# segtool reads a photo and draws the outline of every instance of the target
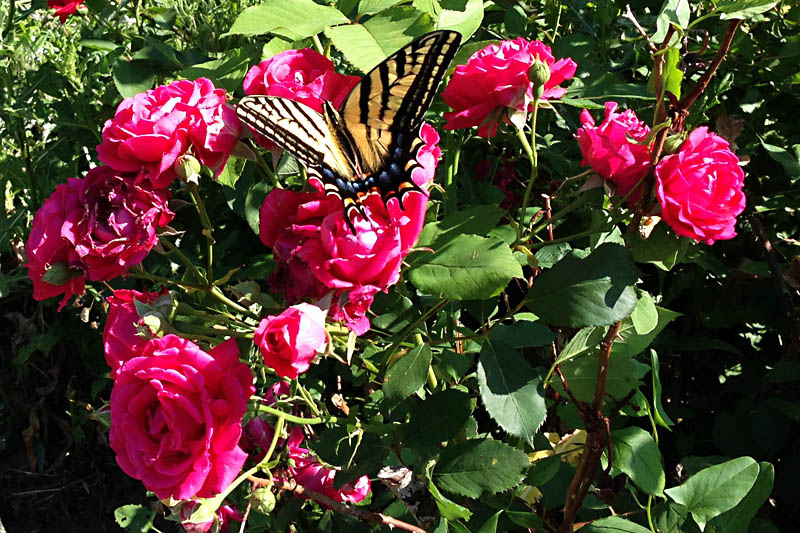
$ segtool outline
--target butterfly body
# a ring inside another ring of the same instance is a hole
[[[352,230],[351,214],[361,211],[361,202],[368,194],[379,194],[385,203],[396,197],[402,209],[402,197],[411,190],[421,191],[410,176],[418,164],[415,159],[417,150],[423,142],[418,136],[424,115],[430,105],[449,64],[458,48],[460,36],[457,32],[442,30],[424,35],[393,54],[370,71],[350,92],[338,111],[328,102],[323,102],[322,114],[306,105],[284,98],[268,96],[247,96],[237,104],[237,114],[244,123],[291,153],[306,167],[310,176],[321,181],[327,194],[341,198],[344,204],[346,221]]]

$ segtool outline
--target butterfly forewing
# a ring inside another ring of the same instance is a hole
[[[337,142],[324,116],[305,104],[282,98],[269,96],[248,96],[241,99],[236,108],[238,117],[246,124],[292,154],[308,168],[328,167],[343,177],[350,179],[353,175],[353,169],[345,160]]]
[[[406,146],[401,146],[404,152],[410,147],[411,138],[416,136],[424,115],[431,103],[460,42],[460,33],[442,30],[426,34],[393,54],[369,72],[347,97],[340,110],[344,127],[356,145],[361,157],[361,170],[367,174],[378,172],[383,166],[400,139],[397,133],[405,133]]]

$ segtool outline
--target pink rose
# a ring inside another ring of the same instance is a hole
[[[171,497],[175,499],[208,498],[222,492],[238,475],[247,455],[238,445],[241,433],[241,422],[250,396],[254,393],[253,378],[248,366],[239,361],[239,351],[233,338],[206,352],[192,342],[173,335],[147,341],[140,355],[125,362],[116,376],[111,397],[111,426],[109,440],[119,465],[126,474],[139,480],[161,499]]]
[[[361,204],[369,220],[356,216],[353,221],[356,231],[355,236],[346,223],[341,200],[318,191],[310,193],[273,189],[267,196],[260,212],[260,235],[263,243],[272,248],[278,267],[269,282],[275,290],[283,290],[288,301],[292,302],[307,298],[316,299],[333,290],[334,296],[329,313],[332,318],[343,321],[358,334],[363,334],[370,327],[365,315],[371,304],[374,294],[396,283],[402,261],[416,241],[423,226],[428,196],[418,192],[409,192],[403,200],[404,209],[400,209],[397,200],[390,200],[386,206],[378,195],[368,195]],[[412,178],[421,187],[432,181],[440,152],[437,145],[439,137],[433,128],[425,124],[420,131],[425,144],[418,150],[417,159],[421,166],[414,170]]]
[[[146,304],[151,304],[162,294],[151,292],[142,293],[134,290],[120,289],[114,291],[113,295],[108,297],[109,308],[103,333],[103,342],[106,361],[111,369],[110,376],[114,378],[123,364],[128,360],[139,355],[147,340],[138,334],[137,326],[142,324],[140,316],[133,300]]]
[[[311,491],[319,493],[341,502],[358,503],[364,499],[370,490],[370,482],[368,476],[361,476],[354,482],[345,484],[337,490],[334,486],[335,475],[339,469],[329,469],[325,467],[306,449],[300,447],[304,437],[301,428],[294,428],[288,439],[289,456],[294,462],[294,466],[289,468],[289,472],[298,484]]]
[[[26,247],[28,273],[34,285],[34,298],[40,300],[64,293],[60,308],[66,304],[70,296],[82,293],[85,279],[102,281],[126,274],[129,268],[140,263],[158,241],[156,230],[170,221],[174,215],[168,208],[169,191],[153,190],[148,184],[136,184],[133,176],[120,173],[104,166],[91,169],[83,179],[72,178],[59,186],[36,213]]]
[[[104,140],[97,148],[99,159],[111,167],[121,171],[139,173],[138,180],[150,180],[155,187],[166,188],[176,176],[174,165],[180,156],[189,152],[203,164],[215,170],[217,174],[222,171],[241,133],[241,125],[233,109],[226,104],[226,93],[224,89],[216,88],[210,80],[201,78],[194,81],[182,80],[158,87],[125,99],[118,107],[114,117],[105,123],[102,134]]]
[[[507,108],[532,111],[533,87],[527,73],[536,59],[547,63],[551,73],[549,80],[545,83],[542,99],[560,98],[566,91],[560,84],[574,76],[577,66],[571,58],[555,60],[551,52],[551,48],[540,41],[529,41],[522,37],[512,40],[506,40],[499,44],[492,44],[472,55],[466,65],[458,65],[450,81],[442,94],[442,98],[454,111],[443,114],[447,122],[444,129],[460,129],[478,126],[478,136],[487,137],[495,136],[498,118],[507,118]]]
[[[211,531],[218,533],[229,533],[233,521],[241,523],[244,519],[242,513],[229,505],[224,505],[218,508],[213,519],[203,522],[191,522],[192,513],[200,506],[200,502],[191,500],[181,506],[180,511],[181,525],[186,533],[207,533]],[[212,529],[216,525],[216,529]]]
[[[297,50],[288,50],[275,55],[263,61],[249,70],[244,79],[243,86],[246,95],[266,95],[287,98],[307,105],[321,113],[323,101],[330,101],[334,108],[338,108],[352,89],[361,79],[357,76],[342,75],[337,73],[331,60],[311,48]],[[275,145],[264,136],[256,134],[255,139],[261,145],[271,150]]]
[[[624,196],[650,171],[650,150],[648,145],[638,143],[645,139],[650,130],[648,126],[638,119],[634,111],[629,109],[619,114],[616,110],[619,105],[615,102],[610,101],[605,103],[605,118],[599,126],[595,126],[595,121],[586,109],[581,114],[582,127],[577,130],[576,135],[583,157],[582,166],[588,165],[598,174],[613,183],[620,195]],[[637,203],[642,194],[641,187],[627,198],[628,205],[632,207]]]
[[[79,6],[83,4],[85,0],[48,0],[47,5],[49,8],[54,9],[54,14],[58,16],[62,24],[64,24],[66,20],[70,15],[74,14]]]
[[[736,218],[745,208],[745,196],[742,190],[744,174],[738,163],[738,158],[730,149],[727,141],[703,126],[692,131],[677,153],[667,156],[660,160],[655,169],[656,185],[656,194],[661,206],[661,218],[679,235],[712,244],[717,240],[730,239],[736,235],[735,228]]]
[[[285,378],[296,379],[298,375],[307,371],[312,360],[320,353],[324,351],[329,339],[325,327],[325,312],[313,305],[302,303],[290,307],[280,314],[267,317],[261,321],[254,335],[254,344],[259,347],[265,364],[275,370],[278,375]]]

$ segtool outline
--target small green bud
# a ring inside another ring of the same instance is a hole
[[[537,100],[542,96],[546,82],[550,79],[551,74],[549,66],[546,62],[537,58],[529,69],[528,72],[528,76],[533,85],[534,95]]]
[[[685,136],[682,134],[677,134],[673,135],[669,135],[666,139],[663,147],[663,151],[664,155],[669,155],[678,152],[680,148],[685,140]]]
[[[82,271],[76,269],[72,269],[64,262],[58,262],[49,266],[46,270],[42,278],[42,280],[49,284],[57,286],[64,285],[72,279],[83,275]]]
[[[258,487],[252,494],[250,498],[251,503],[254,510],[262,514],[269,515],[274,509],[276,504],[276,500],[274,495],[270,488],[266,487]]]
[[[186,181],[198,180],[202,168],[200,163],[196,158],[189,154],[184,154],[183,156],[179,157],[175,163],[176,173],[182,179]]]

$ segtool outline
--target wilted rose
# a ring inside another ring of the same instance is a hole
[[[655,167],[656,195],[661,206],[661,218],[679,235],[712,244],[717,240],[729,239],[735,236],[736,217],[745,209],[745,196],[742,190],[744,175],[737,157],[730,149],[727,141],[702,126],[692,131],[677,153],[664,157]]]
[[[57,188],[36,213],[26,247],[28,273],[34,285],[34,298],[41,300],[63,293],[62,308],[72,294],[82,294],[85,280],[102,281],[126,274],[129,268],[142,262],[158,240],[157,229],[171,221],[173,214],[168,207],[169,191],[154,190],[146,183],[137,184],[133,175],[120,173],[104,166],[91,169],[83,179],[72,178]]]
[[[241,423],[250,396],[254,393],[253,378],[248,366],[239,361],[239,351],[233,338],[206,352],[192,342],[173,335],[147,341],[139,356],[125,362],[117,374],[111,396],[111,426],[109,440],[122,470],[131,477],[138,479],[161,499],[171,497],[175,499],[208,498],[222,492],[238,475],[247,455],[238,445],[242,430]]]
[[[560,84],[574,76],[577,66],[571,58],[555,60],[550,47],[539,41],[529,41],[521,36],[514,40],[506,40],[499,44],[492,44],[472,55],[466,64],[457,66],[451,79],[442,94],[443,101],[454,110],[443,114],[446,120],[445,129],[459,129],[479,126],[478,135],[491,138],[496,132],[498,119],[508,119],[508,113],[516,110],[527,112],[533,110],[533,85],[528,74],[537,58],[549,67],[550,77],[544,84],[541,98],[545,100],[562,97],[566,90]]]
[[[204,77],[196,80],[180,80],[127,98],[120,103],[113,118],[106,121],[102,132],[103,142],[96,147],[99,159],[116,170],[139,173],[139,180],[148,180],[157,188],[167,187],[176,176],[175,164],[179,157],[189,152],[202,163],[219,173],[224,167],[241,133],[241,125],[234,110],[226,104],[226,92]]]

